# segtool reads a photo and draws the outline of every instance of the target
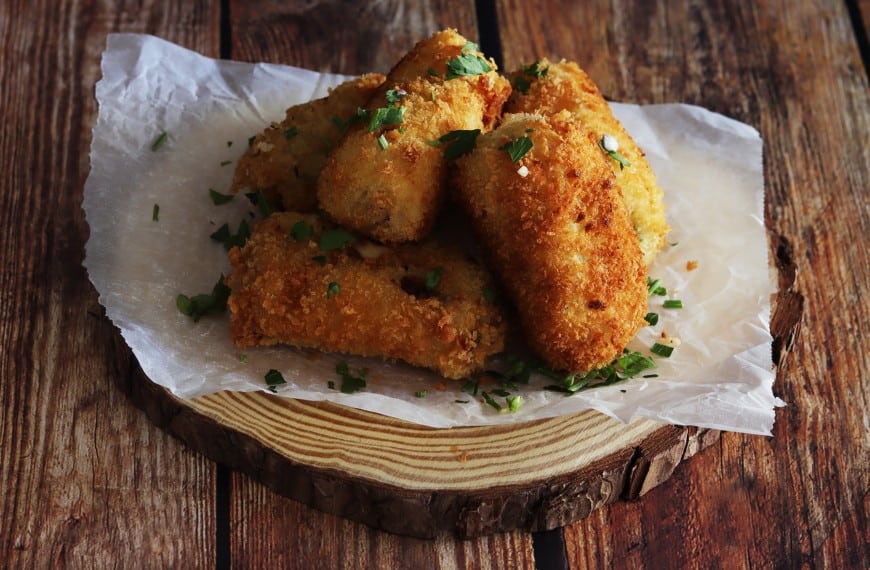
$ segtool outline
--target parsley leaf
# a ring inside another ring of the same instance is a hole
[[[291,127],[285,130],[284,130],[283,134],[286,139],[289,140],[296,136],[299,132],[297,127]]]
[[[326,296],[328,300],[329,299],[334,296],[338,295],[340,292],[340,284],[334,281],[328,284]]]
[[[233,247],[243,247],[250,236],[250,230],[245,220],[241,220],[238,230],[236,234],[232,234],[227,223],[223,224],[218,230],[210,234],[210,238],[215,241],[220,242],[228,252]]]
[[[563,392],[569,395],[584,389],[611,384],[636,376],[641,372],[655,366],[655,362],[650,358],[637,352],[631,352],[627,349],[623,349],[623,354],[615,359],[609,364],[593,370],[583,375],[576,373],[564,375],[545,368],[539,368],[538,371],[551,378],[561,381],[561,384],[546,386],[545,389],[553,391]]]
[[[278,386],[287,383],[280,371],[274,369],[270,369],[265,375],[265,381],[270,391],[277,394],[276,386]]]
[[[374,132],[381,128],[401,124],[403,121],[403,116],[405,111],[405,107],[381,107],[376,109],[370,120],[368,128],[368,132]]]
[[[211,188],[209,188],[209,194],[212,201],[214,205],[222,205],[229,202],[229,201],[233,200],[234,196],[233,194],[223,194],[218,192]]]
[[[221,274],[219,279],[213,288],[211,294],[201,294],[190,297],[180,293],[176,298],[176,306],[181,313],[190,317],[196,323],[203,315],[222,312],[225,310],[227,301],[230,294],[230,289],[225,283],[223,274]]]
[[[313,226],[307,223],[303,219],[294,224],[290,231],[290,235],[297,241],[303,241],[308,239],[312,236],[314,231]]]
[[[501,150],[506,150],[514,163],[518,163],[534,146],[532,139],[528,136],[522,136],[498,148]]]
[[[342,393],[350,394],[360,390],[366,387],[366,382],[365,378],[367,374],[366,369],[359,369],[356,376],[351,373],[346,361],[342,361],[337,364],[335,369],[341,378],[342,382],[340,389]]]
[[[342,228],[333,228],[335,229],[324,230],[321,234],[319,242],[319,248],[323,251],[328,251],[340,249],[355,240],[354,236],[350,233]]]
[[[386,99],[388,103],[399,103],[406,95],[407,97],[407,93],[404,89],[399,88],[395,89],[391,89],[386,92]]]
[[[445,160],[453,160],[472,151],[475,146],[477,138],[481,133],[480,129],[474,129],[472,130],[455,130],[447,133],[434,141],[427,142],[432,146],[440,146],[446,143],[448,144],[444,153]]]
[[[465,48],[463,48],[463,53],[456,58],[452,59],[447,62],[447,72],[445,78],[447,80],[455,79],[460,77],[467,76],[481,75],[485,73],[489,72],[493,69],[484,58],[475,55],[471,53],[465,52]]]
[[[670,357],[673,352],[674,348],[672,346],[664,345],[659,343],[655,343],[650,350],[653,354],[664,357]]]
[[[270,216],[275,211],[275,207],[267,199],[262,190],[258,190],[257,192],[247,193],[245,195],[252,204],[256,206],[259,212],[264,218]]]
[[[425,278],[425,285],[426,289],[430,291],[434,291],[438,286],[440,282],[441,277],[444,272],[444,269],[440,267],[428,271]]]

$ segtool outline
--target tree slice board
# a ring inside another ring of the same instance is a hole
[[[398,534],[427,538],[446,532],[468,537],[517,529],[546,530],[569,524],[603,505],[619,500],[632,500],[667,479],[680,462],[719,439],[719,431],[667,425],[643,419],[626,425],[594,411],[517,424],[444,429],[430,428],[331,403],[299,401],[260,393],[224,392],[189,400],[178,399],[164,388],[150,382],[131,357],[128,373],[118,375],[121,387],[155,424],[176,436],[207,457],[249,475],[279,493],[320,510]]]

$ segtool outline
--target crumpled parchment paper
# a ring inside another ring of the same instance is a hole
[[[641,416],[670,423],[769,435],[774,421],[774,407],[784,404],[772,394],[771,336],[768,327],[772,288],[763,218],[762,140],[754,128],[698,107],[678,104],[647,106],[613,104],[614,111],[645,152],[666,194],[671,242],[652,267],[650,276],[662,279],[669,297],[651,297],[650,311],[661,314],[658,326],[645,328],[629,347],[646,353],[663,331],[682,340],[670,358],[656,358],[655,378],[639,378],[566,396],[541,389],[553,381],[536,376],[520,390],[524,405],[515,413],[500,412],[460,390],[462,382],[445,381],[432,373],[397,363],[331,354],[316,355],[286,347],[239,350],[228,340],[226,315],[205,317],[196,324],[176,309],[175,296],[210,292],[219,275],[230,268],[223,247],[207,237],[226,220],[234,228],[253,208],[242,196],[223,206],[213,206],[207,190],[227,191],[236,159],[244,152],[249,137],[283,116],[285,108],[322,95],[345,78],[285,66],[213,60],[149,35],[110,34],[96,91],[99,108],[83,205],[91,231],[84,263],[106,309],[150,379],[185,399],[221,390],[266,390],[265,373],[277,368],[288,382],[277,389],[280,396],[311,400],[327,400],[434,427],[519,422],[594,409],[625,422]],[[351,368],[369,367],[368,388],[351,395],[327,387],[330,379],[340,384],[334,365],[345,359]],[[664,298],[681,298],[684,309],[662,309]],[[155,152],[150,146],[163,131],[169,137]],[[687,271],[688,261],[698,261],[697,270]],[[429,393],[424,399],[414,396],[420,389]],[[159,206],[158,221],[153,220],[154,206]]]

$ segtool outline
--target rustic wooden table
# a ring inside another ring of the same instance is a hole
[[[0,10],[0,115],[4,120],[0,149],[0,490],[0,567],[223,567],[378,568],[791,567],[870,568],[868,438],[870,351],[866,333],[870,319],[870,97],[868,85],[868,1],[661,2],[595,1],[319,2],[41,2],[3,2]],[[399,537],[317,511],[277,495],[251,479],[204,458],[150,423],[116,385],[134,375],[135,363],[101,310],[81,263],[88,231],[80,206],[96,109],[93,93],[108,32],[151,33],[214,57],[284,63],[333,72],[385,71],[413,42],[448,25],[475,39],[508,70],[543,55],[578,60],[611,99],[640,103],[683,102],[698,104],[755,126],[765,139],[766,221],[781,288],[772,325],[778,371],[775,392],[789,404],[778,411],[773,438],[729,434],[678,468],[670,479],[637,501],[610,505],[563,529],[539,533],[515,532],[462,541],[446,535],[432,541]]]

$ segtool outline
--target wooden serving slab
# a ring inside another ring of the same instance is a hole
[[[121,387],[158,427],[170,432],[207,457],[249,475],[279,493],[321,510],[397,534],[430,538],[444,531],[467,537],[518,529],[540,531],[566,525],[611,502],[637,498],[669,477],[679,463],[719,439],[719,431],[667,425],[645,420],[626,425],[594,411],[517,424],[445,429],[430,428],[331,403],[306,402],[259,393],[223,392],[190,400],[179,399],[164,388],[150,382],[132,358],[129,373],[119,375]]]

